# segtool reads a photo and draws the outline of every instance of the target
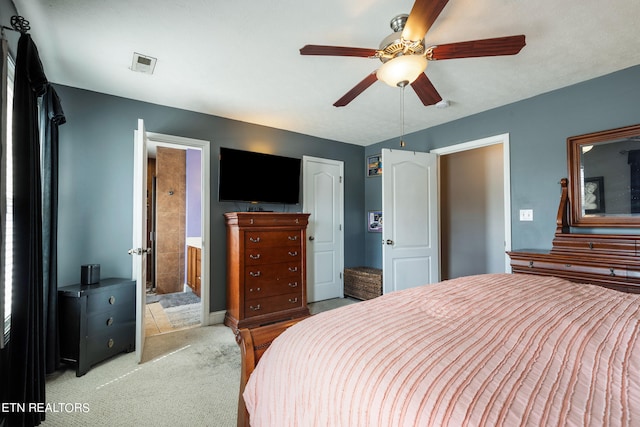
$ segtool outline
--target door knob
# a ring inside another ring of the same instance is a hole
[[[389,239],[387,239],[386,242],[387,245],[392,245],[394,244],[393,240]]]
[[[313,236],[309,236],[309,240],[312,241],[316,238]]]

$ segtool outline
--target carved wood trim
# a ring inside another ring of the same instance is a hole
[[[250,329],[246,328],[238,329],[235,333],[236,340],[240,347],[241,357],[241,374],[238,404],[238,412],[237,427],[250,427],[249,415],[243,397],[243,393],[249,378],[263,354],[275,339],[283,332],[287,329],[308,316],[287,321],[275,323],[270,325]]]
[[[570,233],[569,211],[570,213],[570,203],[568,195],[568,178],[564,178],[560,180],[561,190],[560,203],[559,205],[556,222],[556,234]]]

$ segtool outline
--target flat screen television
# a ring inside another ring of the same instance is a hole
[[[292,204],[299,204],[301,160],[294,158],[221,147],[219,159],[218,201],[254,202]]]

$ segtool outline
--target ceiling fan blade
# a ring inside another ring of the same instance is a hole
[[[433,47],[432,54],[427,58],[435,60],[490,56],[513,55],[519,53],[521,49],[525,46],[525,35],[514,36],[486,39],[454,43],[440,45]]]
[[[368,57],[375,56],[377,50],[368,48],[346,47],[338,46],[310,45],[306,45],[300,49],[300,55],[313,55],[336,56]]]
[[[348,104],[360,94],[370,86],[377,81],[377,76],[375,71],[366,77],[342,97],[332,105],[336,107],[340,107],[345,106]]]
[[[441,101],[442,98],[437,91],[425,73],[422,73],[411,85],[414,90],[422,102],[426,106],[433,105]]]
[[[408,17],[403,31],[402,36],[405,40],[418,41],[423,39],[430,28],[448,2],[448,0],[416,0]]]

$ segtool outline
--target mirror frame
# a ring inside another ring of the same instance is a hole
[[[581,157],[582,147],[596,143],[616,140],[636,136],[640,136],[640,124],[575,136],[567,138],[569,185],[569,194],[571,221],[571,226],[576,227],[640,227],[640,216],[583,216],[581,206],[581,184],[580,179]]]

